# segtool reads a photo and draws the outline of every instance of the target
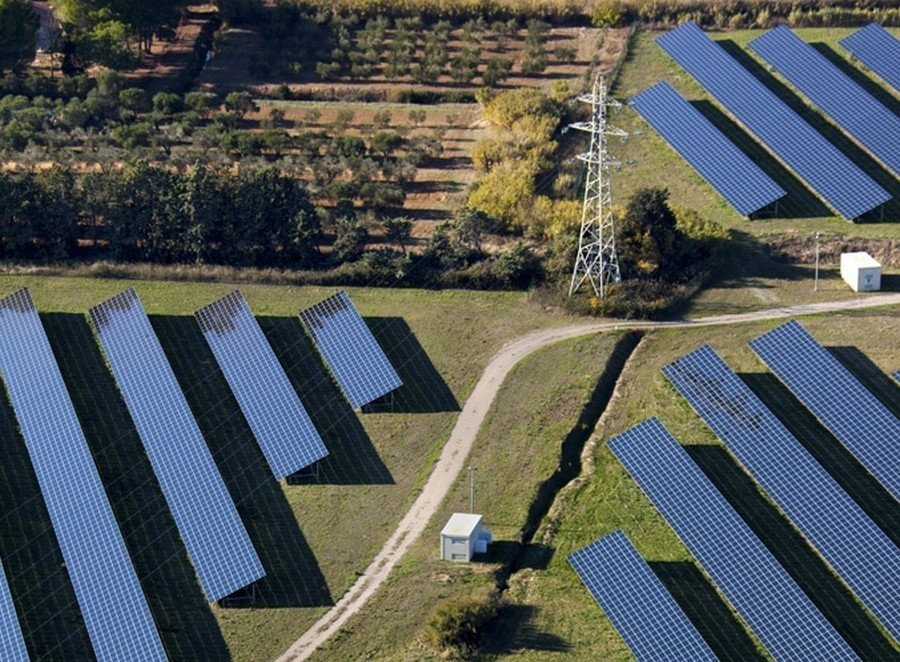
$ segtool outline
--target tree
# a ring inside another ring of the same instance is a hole
[[[642,188],[635,192],[628,201],[625,212],[617,224],[620,266],[624,277],[665,280],[674,276],[679,266],[680,239],[676,216],[667,204],[668,192],[665,188]]]
[[[413,222],[409,217],[403,216],[386,216],[382,222],[384,229],[386,238],[390,241],[399,244],[405,256],[407,253],[407,244],[411,236],[413,226]]]
[[[39,20],[28,0],[0,0],[0,75],[7,71],[18,74],[25,63],[29,62],[34,58],[35,48],[36,32],[39,26]]]
[[[352,262],[358,260],[362,255],[369,238],[369,232],[364,222],[354,213],[339,217],[335,224],[335,239],[332,249],[332,254],[337,263]]]
[[[255,112],[259,110],[252,97],[249,92],[230,92],[225,99],[225,109],[241,119],[248,113]]]

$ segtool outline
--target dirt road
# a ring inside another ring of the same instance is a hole
[[[552,343],[606,330],[640,328],[694,327],[733,324],[811,314],[900,304],[900,292],[844,301],[816,303],[781,307],[745,313],[667,322],[593,322],[537,331],[507,343],[490,361],[467,401],[435,466],[420,494],[375,559],[335,605],[306,632],[279,658],[279,662],[290,662],[307,659],[318,647],[339,630],[348,619],[358,611],[388,577],[392,569],[427,525],[464,467],[466,459],[487,412],[507,375],[514,365],[530,354]]]

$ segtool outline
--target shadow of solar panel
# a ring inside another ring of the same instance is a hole
[[[748,47],[761,57],[823,112],[896,174],[900,172],[900,119],[818,51],[795,34],[787,25],[782,25],[749,42]],[[900,68],[900,56],[895,65]]]
[[[276,479],[281,479],[306,467],[325,457],[328,453],[320,436],[241,293],[236,290],[225,297],[197,311],[195,317]]]
[[[855,654],[751,530],[659,421],[654,417],[608,441],[609,448],[622,463],[644,492],[770,653],[777,659],[856,660]]]
[[[657,39],[657,44],[698,82],[755,137],[781,160],[830,206],[846,219],[854,219],[890,200],[891,196],[852,161],[799,116],[761,82],[704,33],[695,23],[688,22]]]
[[[880,528],[870,519],[749,388],[709,346],[704,346],[663,368],[664,374],[814,547],[894,637],[900,640],[900,587],[895,579],[900,575],[900,551]]]
[[[299,314],[301,319],[345,395],[354,408],[360,408],[402,386],[400,379],[345,291],[341,291]]]
[[[221,599],[265,575],[263,568],[153,329],[134,290],[129,289],[89,310],[90,318],[120,389],[207,598],[210,602]]]
[[[29,658],[18,619],[15,610],[6,577],[1,563],[0,565],[0,659],[7,660],[11,662],[26,662]]]
[[[767,175],[691,104],[684,100],[667,82],[663,81],[633,97],[629,103],[663,138],[676,151],[733,207],[743,216],[747,216],[785,196],[786,192]]]
[[[818,419],[896,499],[900,498],[900,421],[833,356],[823,347],[796,321],[790,321],[750,341],[749,345],[770,369]]]
[[[896,90],[900,90],[900,41],[877,23],[872,23],[846,37],[838,42],[843,48]]]
[[[679,660],[690,661],[718,659],[665,588],[622,531],[616,531],[569,555],[569,562],[638,660]]]
[[[22,289],[0,301],[0,368],[75,592],[94,651],[99,659],[165,660],[166,656],[151,614],[45,332],[27,289]]]

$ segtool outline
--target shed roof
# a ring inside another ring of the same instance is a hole
[[[441,533],[443,536],[462,537],[470,537],[479,526],[483,518],[483,515],[462,513],[454,513],[450,518]]]
[[[841,263],[854,266],[855,267],[879,267],[882,265],[866,252],[850,252],[841,254]]]

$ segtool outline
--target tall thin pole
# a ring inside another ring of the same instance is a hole
[[[819,248],[819,241],[821,234],[820,232],[815,232],[815,274],[814,291],[818,291],[819,275],[819,259],[820,255]]]
[[[469,464],[470,480],[470,513],[473,514],[475,513],[474,506],[475,486],[474,475],[477,468]]]

